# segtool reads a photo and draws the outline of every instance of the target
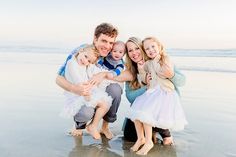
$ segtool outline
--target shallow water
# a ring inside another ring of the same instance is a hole
[[[116,137],[110,141],[104,138],[101,140],[95,140],[85,132],[82,137],[75,138],[67,135],[67,132],[73,124],[71,120],[63,119],[58,116],[64,101],[63,92],[55,83],[56,74],[59,64],[64,61],[64,56],[53,54],[21,54],[8,55],[8,57],[1,53],[0,69],[1,73],[0,82],[0,122],[1,126],[0,137],[0,157],[28,156],[35,157],[60,157],[91,156],[95,157],[102,156],[137,156],[128,149],[134,144],[123,140],[121,128],[124,118],[124,113],[127,109],[129,105],[124,96],[118,113],[118,119],[115,123],[111,125],[111,130],[115,133]],[[175,146],[163,146],[157,143],[147,156],[190,157],[208,156],[211,157],[231,157],[236,156],[236,148],[235,144],[236,138],[236,128],[235,124],[236,120],[236,103],[235,92],[236,86],[235,82],[236,78],[236,74],[224,72],[183,71],[187,77],[187,82],[185,86],[180,89],[182,94],[182,102],[189,124],[184,131],[172,133],[175,141]],[[179,58],[175,61],[181,61],[182,66],[185,63]],[[12,61],[10,57],[14,57]]]

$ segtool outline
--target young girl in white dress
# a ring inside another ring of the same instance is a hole
[[[79,109],[84,105],[96,108],[98,108],[98,107],[104,111],[104,114],[108,111],[111,105],[112,99],[110,95],[109,97],[106,91],[105,91],[108,84],[109,86],[110,82],[110,81],[105,79],[98,85],[91,85],[90,95],[88,96],[80,96],[70,92],[66,91],[65,90],[64,94],[66,98],[66,103],[61,113],[61,116],[66,117],[73,117],[77,112],[78,114]],[[89,85],[89,80],[96,74],[103,71],[94,64],[97,60],[99,55],[97,51],[93,45],[88,45],[83,48],[80,49],[78,53],[69,60],[68,61],[65,70],[65,77],[70,83],[74,84],[83,83],[88,83]],[[96,139],[100,137],[96,131],[96,134],[92,133],[92,136],[96,136],[97,137],[93,137]]]
[[[131,148],[132,151],[137,151],[136,153],[140,155],[146,155],[153,146],[152,137],[152,127],[156,127],[164,129],[169,129],[173,131],[183,130],[187,123],[184,112],[180,103],[179,95],[178,95],[172,82],[168,79],[162,78],[157,74],[161,72],[163,64],[170,66],[172,66],[168,57],[162,45],[158,40],[153,37],[143,39],[143,47],[146,54],[149,59],[143,64],[141,62],[139,65],[139,76],[140,82],[147,83],[146,78],[147,74],[151,75],[151,79],[148,84],[148,88],[146,92],[142,95],[136,98],[129,111],[127,117],[134,121],[137,134],[138,138],[135,144]],[[143,145],[140,150],[141,145]]]

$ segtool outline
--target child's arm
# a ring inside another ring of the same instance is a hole
[[[170,60],[170,58],[166,56],[166,57],[163,63],[161,63],[160,67],[157,73],[159,77],[164,78],[168,78],[168,79],[173,77],[174,75],[174,68],[173,64]]]
[[[84,47],[86,45],[81,45],[81,46],[73,50],[67,58],[63,65],[60,68],[58,72],[58,74],[56,78],[56,84],[65,90],[79,95],[86,95],[87,91],[87,84],[81,83],[82,84],[78,84],[76,85],[71,83],[65,79],[65,70],[67,63],[72,57],[73,55],[77,53],[79,49]]]
[[[123,64],[118,64],[114,70],[112,70],[112,73],[114,77],[119,76],[124,69],[124,64],[122,63]]]

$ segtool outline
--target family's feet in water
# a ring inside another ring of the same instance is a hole
[[[82,136],[83,134],[83,133],[82,129],[78,129],[74,128],[68,133],[71,135],[77,137],[78,136]]]
[[[174,145],[173,138],[171,137],[167,137],[163,139],[163,145]]]
[[[152,149],[154,145],[152,141],[148,141],[150,142],[145,142],[145,143],[140,150],[136,152],[136,154],[141,155],[147,155],[148,152]]]
[[[142,139],[138,139],[135,143],[130,149],[130,150],[135,152],[138,151],[138,150],[141,146],[145,144],[145,140],[143,137]]]
[[[102,128],[100,131],[101,134],[106,135],[104,136],[108,139],[112,139],[114,135],[112,133],[109,128]]]
[[[87,126],[86,129],[88,133],[92,136],[93,136],[93,138],[97,140],[101,139],[101,136],[99,132],[96,127],[95,127],[90,124],[90,125]]]

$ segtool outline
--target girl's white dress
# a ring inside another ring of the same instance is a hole
[[[111,106],[112,100],[111,96],[108,96],[107,92],[105,91],[107,86],[111,83],[109,80],[103,80],[97,87],[93,87],[91,91],[91,93],[90,100],[88,101],[83,97],[85,96],[80,96],[70,92],[66,91],[65,90],[64,94],[66,98],[66,102],[62,111],[60,115],[67,118],[72,117],[76,114],[83,105],[89,106],[94,108],[97,106],[98,102],[105,101],[109,108]],[[93,75],[98,73],[104,71],[96,66],[96,65],[92,64],[88,66],[82,66],[78,64],[76,58],[73,56],[67,63],[65,70],[65,77],[70,83],[75,84],[87,82]]]
[[[158,70],[160,70],[160,64],[155,61],[147,61],[145,64],[144,69],[146,72],[150,72],[152,77],[152,81],[151,85],[154,86],[149,89],[143,94],[136,98],[128,112],[127,117],[131,119],[132,121],[137,120],[155,127],[166,129],[169,129],[173,131],[183,130],[187,123],[183,109],[181,105],[179,96],[175,90],[174,91],[174,86],[170,80],[161,78],[157,74]]]

